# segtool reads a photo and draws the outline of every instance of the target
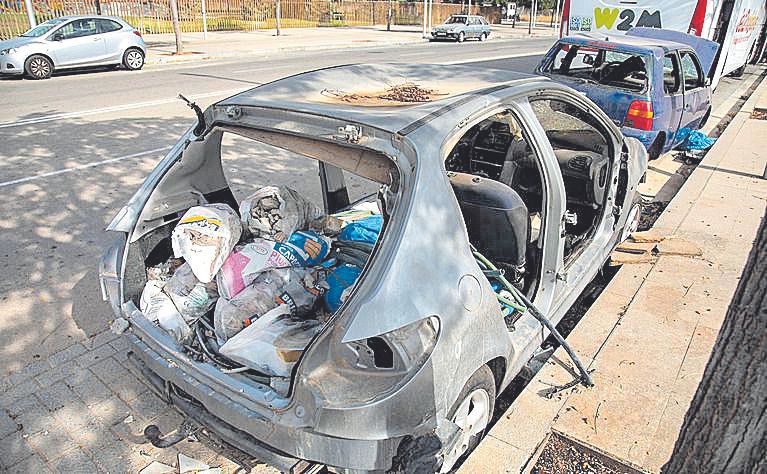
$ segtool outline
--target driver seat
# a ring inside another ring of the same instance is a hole
[[[522,199],[513,189],[497,181],[468,174],[449,172],[448,176],[452,187],[457,198],[465,221],[470,242],[475,245],[480,252],[492,261],[514,267],[515,271],[523,270],[526,260],[526,248],[530,235],[529,217],[527,207]]]

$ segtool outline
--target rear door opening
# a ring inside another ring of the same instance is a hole
[[[308,345],[352,294],[384,232],[398,186],[398,169],[387,156],[361,147],[237,127],[213,130],[203,141],[191,142],[148,197],[127,249],[123,290],[124,300],[130,300],[194,363],[213,367],[249,385],[268,385],[281,397],[288,394],[296,363]],[[215,249],[223,253],[220,266],[195,265],[198,254],[183,253],[191,248]],[[230,232],[231,247],[221,244],[222,231]]]

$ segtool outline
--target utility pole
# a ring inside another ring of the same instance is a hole
[[[276,35],[280,37],[281,31],[280,19],[281,15],[281,4],[280,0],[276,0]],[[331,10],[331,17],[333,13]],[[332,17],[331,20],[332,22]]]
[[[555,19],[556,20],[555,31],[557,34],[557,36],[560,36],[559,32],[561,31],[561,20],[560,16],[561,8],[561,0],[557,0],[556,6],[556,10]]]
[[[392,10],[392,0],[389,0],[388,3],[387,22],[387,31],[391,31]]]
[[[428,0],[428,17],[427,34],[428,37],[431,33],[432,29],[432,18],[433,0]]]
[[[172,22],[175,35],[176,49],[176,54],[183,54],[183,48],[179,20],[179,16],[177,0],[169,0],[171,9]]]
[[[25,5],[27,13],[30,29],[35,27],[37,25],[36,21],[33,7],[32,2],[31,0],[25,0]]]
[[[207,16],[206,11],[206,0],[201,0],[201,5],[203,25],[203,34],[204,40],[208,40]]]
[[[468,0],[467,7],[467,14],[470,15],[471,15],[471,0]]]
[[[423,3],[423,13],[422,32],[422,36],[423,38],[427,38],[427,15],[428,3],[427,5],[428,0],[424,0]]]

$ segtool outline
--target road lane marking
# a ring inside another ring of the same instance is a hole
[[[154,154],[170,150],[172,146],[163,147],[105,160],[98,162],[85,164],[36,175],[29,176],[5,182],[0,182],[0,188],[24,183],[40,179],[90,168],[116,162],[127,159]]]
[[[176,97],[171,98],[161,99],[151,101],[134,103],[88,110],[71,112],[58,113],[7,122],[0,122],[0,129],[55,121],[70,118],[82,117],[100,114],[161,105],[181,101]],[[190,95],[187,97],[193,100],[224,95],[231,95],[248,89],[248,87],[243,88],[231,89],[200,94]]]

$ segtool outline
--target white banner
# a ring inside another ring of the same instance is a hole
[[[624,33],[633,27],[652,27],[670,29],[687,33],[699,0],[678,0],[674,1],[640,0],[625,2],[618,0],[571,0],[569,19],[569,34],[576,34],[582,32]]]
[[[737,69],[747,62],[752,47],[759,35],[764,24],[766,11],[764,0],[742,0],[736,4],[728,32],[729,38],[726,39],[726,43],[729,47],[724,50],[722,56],[726,59],[722,69],[723,75]]]

